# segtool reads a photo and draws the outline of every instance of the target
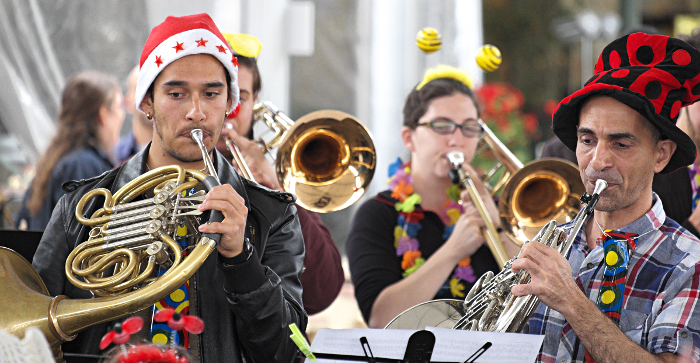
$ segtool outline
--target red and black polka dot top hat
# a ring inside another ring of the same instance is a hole
[[[575,151],[577,142],[576,128],[578,124],[580,107],[585,99],[594,95],[610,96],[634,109],[644,116],[660,130],[664,138],[668,138],[677,144],[677,148],[668,164],[660,173],[668,173],[694,162],[696,154],[696,149],[692,139],[675,125],[682,106],[692,104],[700,99],[700,51],[681,40],[661,35],[650,35],[643,33],[634,33],[618,39],[606,46],[596,64],[594,76],[588,80],[584,87],[561,101],[555,110],[552,122],[552,130],[568,148]]]

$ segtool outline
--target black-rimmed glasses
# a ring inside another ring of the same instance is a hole
[[[417,126],[427,126],[431,128],[431,130],[438,134],[445,135],[453,134],[457,129],[457,128],[461,129],[462,134],[466,137],[473,138],[481,136],[483,131],[482,127],[478,124],[457,124],[452,121],[448,120],[435,120],[417,124]]]

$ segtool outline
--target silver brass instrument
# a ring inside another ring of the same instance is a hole
[[[376,164],[376,153],[372,138],[368,130],[353,116],[339,111],[325,110],[309,113],[295,122],[288,117],[268,101],[254,105],[254,120],[263,120],[274,135],[269,141],[257,140],[265,153],[279,146],[275,163],[278,180],[283,189],[297,196],[297,203],[308,210],[323,213],[341,210],[351,205],[362,196],[372,179]],[[237,146],[229,139],[226,144],[243,176],[251,180],[255,181]]]
[[[80,223],[92,227],[88,240],[71,251],[65,266],[66,277],[75,285],[101,297],[90,299],[70,299],[65,296],[51,297],[40,277],[29,263],[12,250],[0,248],[0,274],[3,278],[0,288],[0,305],[7,307],[0,314],[0,328],[21,338],[29,326],[38,326],[47,338],[57,359],[62,362],[61,343],[74,339],[77,332],[90,326],[120,318],[152,305],[178,288],[193,275],[216,248],[220,238],[220,234],[205,234],[200,237],[195,233],[200,222],[197,206],[205,199],[205,191],[200,191],[186,197],[182,195],[182,191],[198,187],[201,183],[207,191],[220,183],[202,141],[201,130],[194,130],[191,136],[200,146],[207,171],[187,170],[177,165],[165,166],[150,171],[136,178],[113,194],[109,190],[102,188],[91,190],[80,199],[75,214]],[[103,207],[94,212],[89,219],[83,216],[83,209],[90,200],[100,196],[105,198]],[[186,226],[189,234],[176,236],[192,241],[187,259],[183,259],[182,249],[175,240],[177,231]],[[211,211],[209,221],[221,221],[224,217],[219,211]],[[156,279],[152,273],[161,267],[168,270]]]
[[[539,302],[538,297],[531,295],[518,297],[511,294],[511,287],[518,284],[527,284],[530,280],[530,274],[523,270],[516,273],[511,272],[512,263],[517,257],[505,263],[503,270],[495,276],[490,272],[482,276],[474,285],[463,302],[456,300],[436,300],[417,305],[405,311],[389,323],[385,328],[396,329],[423,329],[427,326],[447,327],[451,324],[453,329],[459,329],[498,332],[520,332]],[[608,186],[604,180],[598,179],[592,195],[582,194],[581,201],[585,203],[574,219],[567,238],[567,229],[556,227],[556,221],[549,221],[537,234],[533,240],[555,249],[563,256],[567,255],[577,235],[593,213],[600,194]]]

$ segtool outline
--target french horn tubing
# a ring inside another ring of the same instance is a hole
[[[79,331],[93,325],[124,317],[155,303],[178,288],[193,275],[216,248],[220,239],[220,234],[197,234],[197,226],[202,223],[198,206],[204,199],[207,191],[220,183],[202,140],[201,130],[193,130],[191,136],[199,146],[205,163],[205,171],[186,169],[177,165],[166,166],[154,169],[136,178],[113,194],[108,189],[95,189],[82,196],[76,208],[76,217],[80,223],[92,227],[88,239],[70,253],[65,266],[66,277],[77,287],[88,290],[99,297],[91,299],[70,299],[65,296],[51,297],[38,274],[29,263],[12,250],[0,248],[0,274],[5,280],[0,286],[0,305],[6,307],[15,306],[19,309],[5,308],[0,315],[0,328],[22,338],[28,326],[38,326],[46,337],[58,361],[63,361],[60,345],[75,338]],[[90,200],[100,196],[105,198],[103,206],[86,219],[82,210]],[[188,257],[183,260],[183,251],[175,238],[191,240]],[[211,210],[209,222],[219,222],[223,220],[221,212]],[[182,191],[203,187],[203,190],[184,197]],[[156,280],[152,272],[162,268],[168,270]]]

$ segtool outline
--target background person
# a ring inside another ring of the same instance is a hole
[[[134,102],[134,97],[139,71],[138,64],[130,73],[127,80],[127,91],[124,98],[126,106],[126,110],[132,117],[132,129],[129,134],[121,138],[115,147],[115,156],[117,163],[121,163],[141,150],[151,141],[153,133],[153,122],[142,112],[137,109]]]
[[[668,216],[677,221],[697,237],[700,237],[700,212],[697,208],[698,200],[700,200],[700,160],[696,159],[694,163],[667,174],[655,174],[652,188],[659,196],[663,202]],[[700,102],[683,107],[678,117],[677,126],[692,138],[697,149],[700,145]],[[700,50],[700,27],[691,35],[682,39],[695,48]]]
[[[61,186],[65,181],[91,178],[111,169],[115,161],[113,149],[119,138],[119,131],[125,117],[124,99],[117,79],[113,76],[97,72],[84,72],[75,75],[69,79],[63,89],[56,133],[53,137],[47,149],[36,164],[36,174],[26,193],[20,210],[16,219],[16,225],[21,229],[44,230],[48,222],[54,207],[65,193]]]
[[[232,156],[225,146],[225,137],[233,139],[239,147],[244,159],[256,181],[270,189],[282,191],[273,164],[268,161],[259,145],[253,141],[253,107],[258,101],[258,95],[263,84],[257,65],[257,57],[262,46],[256,37],[246,34],[224,34],[237,58],[239,65],[240,108],[237,115],[228,118],[216,148],[226,156],[228,161],[233,162]],[[340,255],[330,232],[317,214],[297,205],[297,210],[304,238],[305,250],[304,271],[301,276],[304,306],[308,314],[315,314],[327,308],[337,297],[344,282],[344,275]]]
[[[477,121],[480,115],[468,75],[460,70],[445,65],[427,71],[423,81],[408,95],[404,108],[404,126],[401,133],[402,142],[411,154],[411,162],[403,164],[399,161],[391,166],[390,189],[365,202],[356,212],[347,243],[347,250],[356,299],[365,320],[371,328],[381,328],[405,309],[432,299],[445,298],[463,299],[478,277],[488,271],[497,272],[501,269],[486,246],[481,230],[484,224],[467,193],[453,185],[448,175],[451,165],[446,156],[449,151],[463,151],[465,158],[464,167],[477,176],[469,164],[473,159],[482,130]],[[476,177],[475,182],[493,220],[499,223],[498,213],[489,193]],[[519,248],[510,242],[505,242],[509,255],[515,255]],[[501,240],[509,241],[502,232]],[[460,199],[465,202],[460,206],[456,201]]]

